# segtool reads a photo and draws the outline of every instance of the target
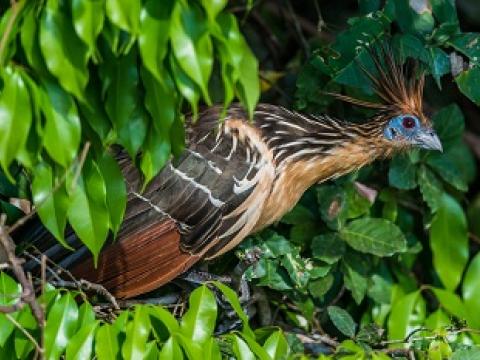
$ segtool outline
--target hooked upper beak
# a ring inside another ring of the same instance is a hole
[[[414,145],[420,148],[431,150],[437,150],[443,153],[443,147],[441,142],[438,136],[434,130],[430,128],[423,128],[414,136],[413,141]]]

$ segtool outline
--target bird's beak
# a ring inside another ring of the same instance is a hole
[[[443,147],[441,142],[438,136],[434,130],[430,128],[423,128],[414,136],[413,141],[414,145],[420,148],[431,150],[437,150],[443,153]]]

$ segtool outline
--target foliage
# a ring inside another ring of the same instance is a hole
[[[332,40],[308,43],[314,49],[305,64],[298,68],[289,63],[281,72],[297,72],[296,108],[309,113],[329,113],[358,122],[372,113],[336,103],[323,92],[332,91],[375,101],[371,88],[358,63],[373,71],[366,47],[388,42],[399,59],[416,58],[427,75],[426,102],[445,152],[412,151],[310,189],[295,208],[276,225],[246,240],[235,252],[239,259],[250,263],[243,276],[255,288],[264,288],[282,326],[303,334],[327,333],[339,339],[330,355],[325,347],[320,358],[384,359],[391,355],[405,356],[412,350],[420,358],[480,358],[480,256],[478,244],[470,241],[479,237],[480,197],[470,201],[477,190],[474,158],[463,140],[466,124],[460,94],[480,106],[479,33],[462,32],[454,1],[359,0],[358,11]],[[31,196],[47,229],[62,243],[67,221],[95,256],[108,236],[119,229],[125,206],[126,188],[111,151],[112,145],[121,145],[135,161],[148,182],[161,168],[171,153],[178,154],[183,146],[183,112],[198,113],[199,102],[229,104],[236,95],[251,113],[258,99],[257,62],[239,29],[236,17],[224,9],[227,1],[173,0],[168,1],[110,0],[73,1],[48,0],[39,3],[22,1],[2,13],[0,28],[6,42],[1,54],[0,135],[0,207],[11,223],[22,214],[7,199]],[[98,318],[89,302],[79,301],[79,293],[47,288],[41,298],[47,309],[45,340],[48,358],[135,358],[218,358],[222,356],[269,359],[304,356],[299,338],[272,327],[252,329],[234,291],[217,283],[215,294],[204,285],[191,293],[189,309],[179,321],[162,307],[141,305],[121,313],[111,324]],[[0,314],[0,350],[2,359],[33,357],[34,345],[20,327],[40,341],[39,330],[28,307],[7,316]],[[221,292],[242,322],[241,330],[215,335],[219,316],[215,295]],[[4,273],[0,275],[0,305],[13,304],[21,291],[13,279]],[[277,75],[264,60],[263,88],[273,90]],[[260,59],[264,50],[256,48],[259,36],[249,32],[249,41]],[[218,271],[232,272],[221,260]],[[248,1],[245,20],[254,4]]]
[[[3,11],[0,24],[4,48],[0,51],[1,79],[0,110],[2,117],[0,124],[0,167],[7,178],[1,182],[23,184],[19,191],[29,193],[27,185],[30,181],[33,201],[44,224],[58,240],[65,245],[64,232],[68,222],[93,255],[97,256],[108,235],[118,231],[125,210],[126,188],[118,166],[112,156],[111,145],[120,144],[141,169],[146,184],[161,169],[172,153],[179,154],[184,143],[182,111],[186,110],[185,101],[196,117],[200,98],[208,105],[221,100],[226,107],[237,95],[251,114],[258,98],[257,62],[239,30],[236,18],[224,10],[227,1],[117,1],[113,0],[75,1],[49,0],[42,2],[29,2],[24,0]],[[222,83],[212,86],[212,74],[221,77]],[[8,197],[13,195],[2,191],[2,195]],[[86,153],[77,155],[82,147]]]
[[[382,46],[386,40],[398,58],[415,58],[428,76],[427,95],[429,106],[435,109],[432,119],[444,147],[443,154],[416,150],[397,156],[391,161],[372,165],[358,172],[309,190],[298,205],[273,229],[265,231],[241,245],[238,254],[241,258],[250,258],[252,253],[261,254],[259,260],[247,269],[246,276],[256,284],[281,292],[296,306],[288,306],[284,301],[277,303],[287,319],[306,331],[316,331],[319,327],[349,338],[337,348],[337,354],[348,353],[354,358],[383,358],[370,354],[373,348],[385,346],[401,346],[412,331],[419,331],[408,342],[406,348],[433,359],[450,357],[453,349],[457,359],[470,350],[478,356],[478,349],[460,350],[473,343],[479,344],[478,293],[480,286],[478,279],[478,245],[470,243],[466,212],[464,206],[467,189],[475,177],[475,160],[462,139],[465,125],[462,110],[447,97],[429,98],[428,92],[436,93],[442,88],[443,78],[453,73],[449,53],[460,54],[470,63],[467,70],[462,69],[454,78],[460,92],[478,104],[476,88],[470,85],[477,82],[478,54],[477,44],[480,34],[461,32],[454,2],[440,0],[431,2],[433,7],[415,8],[426,2],[388,1],[382,9],[379,2],[370,2],[369,13],[350,19],[348,28],[337,35],[333,43],[316,49],[300,73],[297,82],[297,105],[301,110],[316,113],[340,111],[330,97],[317,95],[326,91],[341,92],[370,100],[375,100],[370,84],[359,64],[374,71],[366,46]],[[369,115],[370,111],[342,109],[340,115],[360,119]],[[462,323],[471,330],[450,335],[446,329],[454,329]],[[341,294],[346,288],[348,296]]]
[[[85,301],[78,305],[75,299],[77,294],[48,286],[39,300],[46,309],[47,321],[44,337],[46,359],[88,359],[94,356],[100,360],[121,358],[128,359],[181,359],[185,357],[191,359],[220,359],[226,356],[238,355],[241,359],[250,359],[256,356],[262,359],[269,360],[283,359],[290,351],[285,334],[279,328],[262,328],[253,332],[246,320],[243,324],[242,329],[218,336],[214,333],[218,316],[216,296],[223,296],[241,319],[246,319],[246,315],[241,308],[237,297],[231,289],[219,283],[210,283],[211,290],[204,284],[190,293],[189,308],[178,321],[169,311],[159,306],[147,305],[137,305],[133,308],[125,310],[111,323],[99,320],[91,304]],[[36,344],[21,331],[20,327],[30,332],[39,342],[39,335],[36,323],[28,306],[10,315],[16,324],[2,315],[0,319],[0,358],[5,359],[30,358],[34,353]],[[19,285],[3,271],[0,275],[2,296],[11,296],[8,300],[0,299],[1,306],[14,302],[19,295]]]

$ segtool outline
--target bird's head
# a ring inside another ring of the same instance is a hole
[[[402,150],[415,147],[425,149],[442,151],[442,145],[429,118],[423,113],[423,101],[424,73],[420,71],[417,62],[409,60],[404,64],[399,63],[388,46],[383,45],[378,48],[368,48],[375,70],[375,75],[359,62],[359,65],[372,85],[374,91],[382,101],[378,103],[369,102],[338,94],[332,94],[337,98],[350,103],[377,110],[376,115],[372,117],[371,125],[375,126],[375,132],[385,145],[389,146],[394,150]]]
[[[443,151],[442,145],[438,136],[428,120],[424,119],[422,120],[414,114],[405,113],[390,118],[386,123],[383,130],[383,136],[386,141],[390,142],[393,147],[403,149],[412,147],[416,147],[424,149]]]

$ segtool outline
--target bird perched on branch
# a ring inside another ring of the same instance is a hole
[[[187,148],[179,159],[170,161],[142,193],[142,179],[136,168],[125,158],[119,160],[128,185],[129,196],[125,219],[117,238],[101,254],[96,269],[91,259],[84,260],[85,249],[71,253],[66,250],[47,251],[49,255],[62,266],[72,268],[75,275],[104,285],[118,297],[130,297],[153,290],[182,274],[200,260],[216,258],[238,245],[244,238],[278,220],[295,205],[303,193],[313,184],[336,178],[370,163],[376,159],[390,157],[393,153],[414,147],[441,151],[442,147],[429,119],[422,112],[423,76],[398,64],[388,51],[380,51],[372,54],[376,75],[364,70],[382,103],[372,103],[341,95],[333,95],[342,100],[378,111],[365,124],[351,123],[325,115],[319,116],[304,115],[278,106],[258,104],[251,122],[241,106],[233,105],[227,110],[225,119],[221,121],[222,107],[212,107],[200,114],[196,123],[187,123]]]

